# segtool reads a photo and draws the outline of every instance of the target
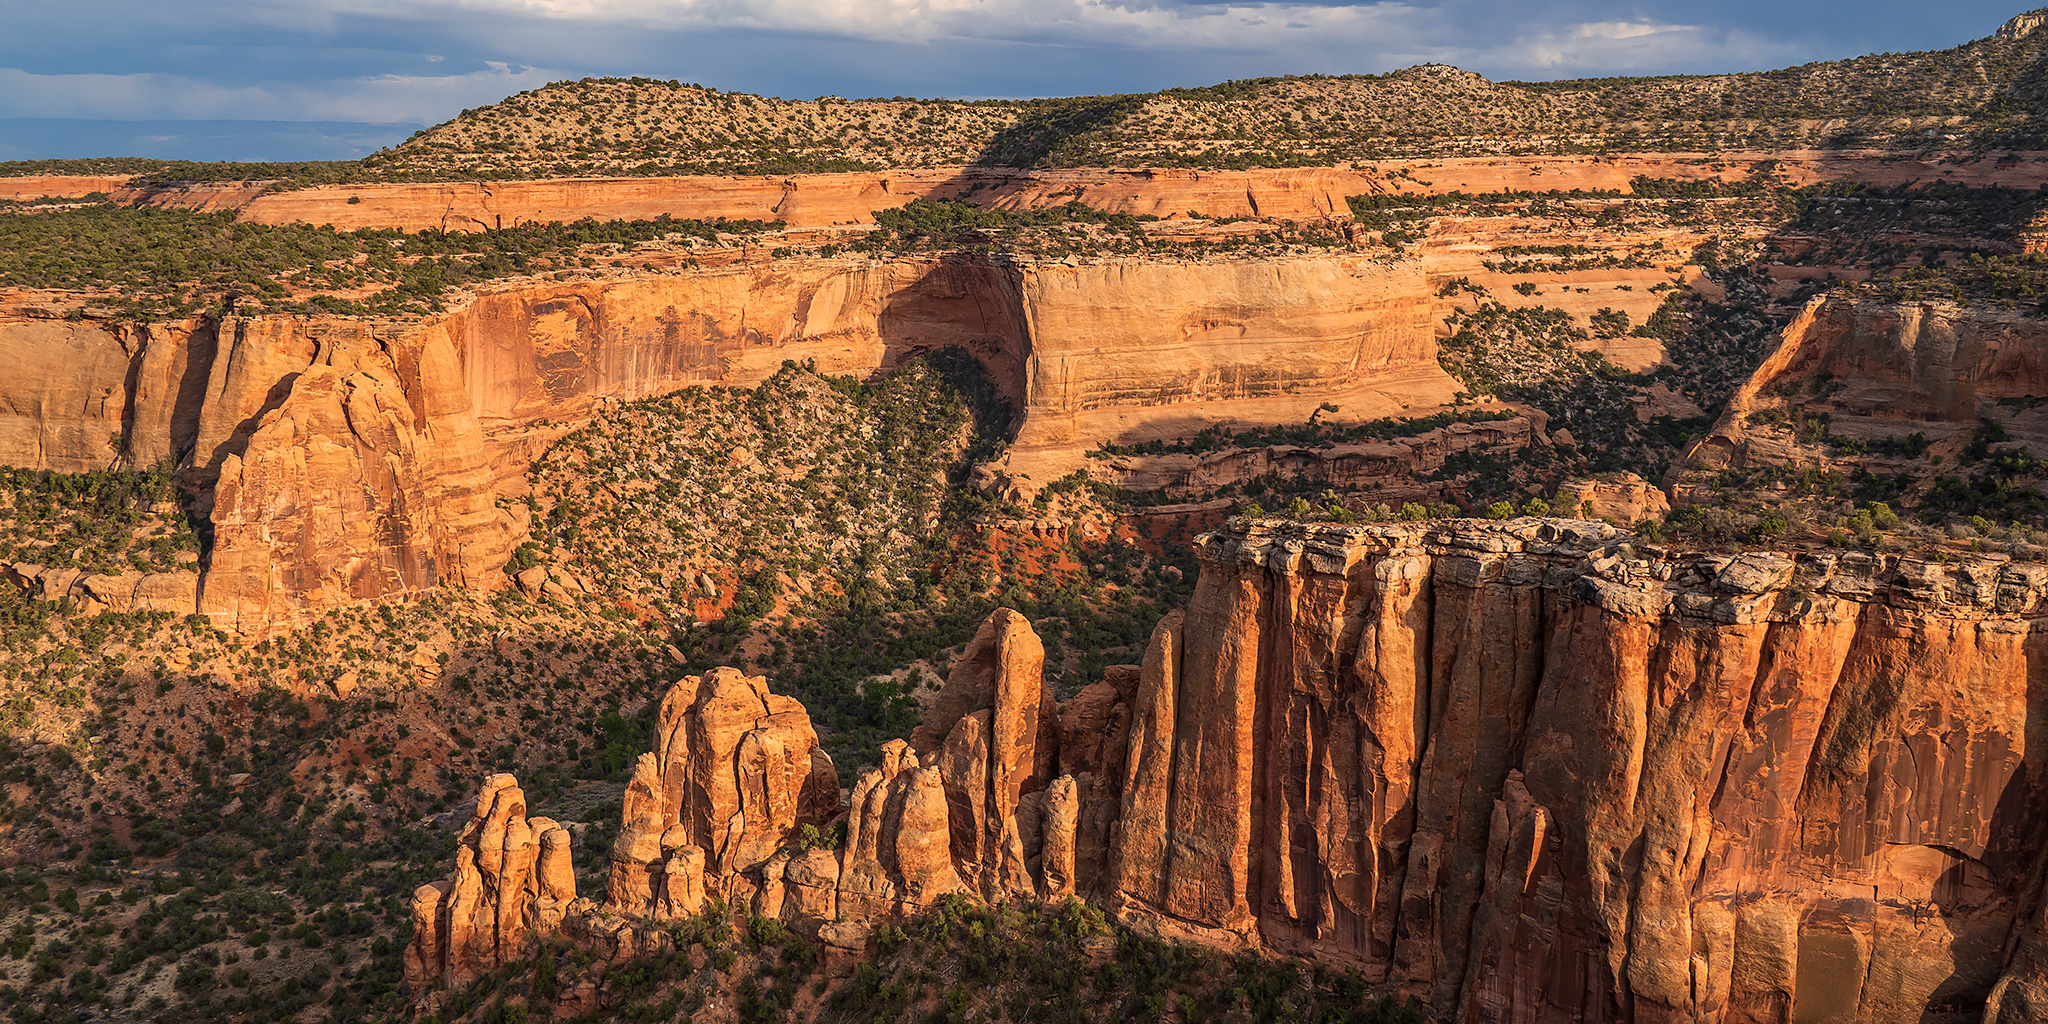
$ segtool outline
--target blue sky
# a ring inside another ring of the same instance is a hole
[[[0,158],[131,154],[286,159],[351,156],[477,105],[559,78],[638,74],[787,97],[905,95],[962,97],[1064,95],[1146,90],[1267,74],[1379,72],[1433,60],[1500,79],[1760,69],[1880,51],[1943,48],[1988,34],[2025,7],[1964,0],[1679,3],[1674,0],[1604,3],[1575,0],[1443,0],[1428,2],[1113,0],[211,0],[0,0]]]

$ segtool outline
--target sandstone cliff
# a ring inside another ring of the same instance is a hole
[[[1019,437],[1008,472],[1040,486],[1084,464],[1080,452],[1095,443],[1187,434],[1213,423],[1297,422],[1332,400],[1362,418],[1436,406],[1452,393],[1425,321],[1430,299],[1420,266],[1334,255],[1272,261],[1173,264],[1141,260],[1024,267],[924,257],[893,260],[798,258],[586,281],[524,281],[483,291],[446,315],[423,323],[380,324],[340,317],[270,316],[117,327],[36,319],[0,320],[0,463],[71,471],[181,459],[214,530],[197,606],[222,626],[256,634],[341,604],[404,597],[444,583],[491,589],[519,534],[493,501],[500,490],[517,490],[553,424],[591,416],[607,402],[643,398],[695,383],[754,386],[793,358],[834,373],[874,374],[923,352],[956,345],[977,354],[1018,412]]]
[[[1725,469],[1743,471],[1787,464],[1803,468],[1841,466],[1842,454],[1801,435],[1786,422],[1791,415],[1824,416],[1828,433],[1856,441],[1882,443],[1921,434],[1932,453],[1953,459],[1987,418],[1998,421],[2006,436],[2037,451],[2048,450],[2048,412],[2034,400],[2048,390],[2048,332],[2037,319],[2009,310],[1931,301],[1900,304],[1828,294],[1811,300],[1782,332],[1774,348],[1734,396],[1712,434],[1694,443],[1667,480],[1681,498],[1699,492],[1712,474]]]
[[[217,400],[202,411],[199,445],[219,456],[209,512],[214,532],[198,606],[217,623],[252,634],[330,607],[415,595],[444,584],[486,589],[503,584],[501,568],[517,540],[510,519],[495,506],[495,485],[477,420],[457,383],[460,374],[452,351],[436,337],[387,345],[352,323],[332,332],[266,322],[231,324],[234,341],[214,364]],[[272,372],[293,368],[267,389],[258,413],[229,425],[238,394],[245,408]]]
[[[2033,871],[2042,817],[2032,672],[2048,568],[1991,563],[1952,569],[1879,557],[1687,556],[1626,544],[1599,526],[1521,521],[1497,528],[1268,528],[1207,538],[1203,577],[1186,619],[1161,626],[1132,717],[1173,731],[1133,743],[1120,849],[1117,896],[1127,917],[1179,932],[1355,963],[1464,1020],[1963,1020],[1994,982]]]
[[[867,925],[915,911],[948,891],[985,899],[1085,897],[1132,925],[1186,939],[1347,964],[1459,1021],[1961,1021],[2026,1019],[2048,986],[2040,925],[2044,826],[2038,682],[2048,567],[1990,560],[1949,567],[1881,555],[1683,554],[1643,544],[1598,522],[1518,520],[1349,527],[1268,523],[1203,538],[1203,574],[1189,608],[1159,624],[1141,666],[1115,670],[1051,717],[1040,673],[1042,648],[1020,616],[997,612],[962,657],[914,746],[895,741],[853,789],[845,848],[692,858],[663,874],[753,893],[755,909],[857,947]],[[567,925],[572,935],[610,934],[605,955],[649,948],[660,935],[620,941],[641,915],[662,915],[631,857],[624,887]],[[646,813],[664,755],[643,761],[627,811],[638,845],[676,815]],[[791,828],[799,812],[785,800],[767,834]]]
[[[1187,265],[1145,262],[1038,268],[1021,281],[1022,305],[1031,341],[1025,379],[1024,415],[1010,462],[1012,469],[1046,483],[1079,465],[1074,455],[1097,441],[1183,436],[1218,422],[1302,422],[1323,402],[1336,402],[1349,416],[1369,419],[1449,402],[1458,387],[1436,363],[1429,290],[1420,261],[1341,256]]]

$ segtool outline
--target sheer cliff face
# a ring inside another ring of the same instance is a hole
[[[1135,927],[1187,940],[1347,965],[1459,1022],[2023,1022],[2048,1005],[2048,917],[2043,917],[2043,612],[2048,566],[1988,561],[1946,567],[1870,555],[1675,555],[1593,522],[1522,520],[1343,527],[1270,522],[1202,538],[1203,572],[1190,606],[1159,623],[1141,666],[1120,666],[1053,712],[1039,639],[1014,611],[995,612],[968,646],[913,742],[891,741],[849,794],[842,849],[788,849],[799,823],[824,819],[831,769],[817,763],[801,707],[730,669],[681,683],[664,704],[657,750],[635,770],[606,904],[573,903],[560,929],[602,958],[634,956],[669,940],[661,922],[694,912],[709,891],[858,954],[871,925],[918,912],[948,893],[986,901],[1088,898]],[[414,935],[415,993],[477,971],[454,962],[447,914]],[[421,907],[442,907],[446,887],[421,890]]]
[[[2036,874],[2041,827],[2040,609],[2048,568],[1988,564],[1954,569],[1859,556],[1683,558],[1603,542],[1577,525],[1531,524],[1484,530],[1263,529],[1205,539],[1203,577],[1186,618],[1161,625],[1135,703],[1112,894],[1128,918],[1179,932],[1357,964],[1464,1020],[1966,1020],[1980,1013]]]
[[[492,588],[519,536],[493,503],[496,489],[519,482],[555,424],[591,416],[608,401],[637,399],[696,383],[754,386],[790,359],[813,360],[823,371],[867,375],[948,345],[975,352],[1021,414],[1018,472],[1045,483],[1066,473],[1097,440],[1190,432],[1215,421],[1294,422],[1334,399],[1358,416],[1446,400],[1454,387],[1438,366],[1424,316],[1432,300],[1421,269],[1335,256],[1260,262],[1173,265],[1142,262],[1027,269],[956,260],[791,259],[581,282],[531,281],[478,294],[464,307],[423,325],[282,316],[125,327],[32,320],[0,321],[0,463],[70,471],[179,458],[211,511],[214,537],[196,610],[251,633],[339,605],[402,596],[440,585]]]
[[[479,424],[463,391],[454,352],[439,338],[380,340],[362,325],[348,322],[316,332],[293,320],[230,324],[228,352],[214,363],[219,399],[204,415],[194,468],[213,471],[211,518],[214,532],[197,606],[221,625],[251,634],[329,607],[423,593],[441,584],[488,589],[504,580],[500,569],[519,540],[509,517],[495,505],[495,484]],[[296,364],[297,368],[265,390],[261,406],[254,395],[272,370]],[[240,372],[238,358],[264,366],[259,372]]]
[[[1064,473],[1075,452],[1104,439],[1183,435],[1215,422],[1241,417],[1292,423],[1308,418],[1320,403],[1336,398],[1350,416],[1398,415],[1404,404],[1433,405],[1449,401],[1457,387],[1435,363],[1431,295],[1421,261],[1387,261],[1348,256],[1185,265],[1141,263],[1036,268],[1019,285],[1030,339],[1024,412],[1011,464],[1046,482]]]

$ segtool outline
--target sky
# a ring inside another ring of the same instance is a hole
[[[569,0],[0,0],[0,159],[134,155],[195,159],[337,159],[357,156],[512,93],[566,78],[644,75],[789,98],[890,96],[1015,97],[1145,91],[1264,75],[1383,72],[1426,62],[1449,63],[1499,80],[1756,70],[1876,52],[1946,48],[1990,33],[2025,6],[1965,0],[1774,0],[1595,2],[1591,0],[1453,0],[1365,3],[1338,0]]]

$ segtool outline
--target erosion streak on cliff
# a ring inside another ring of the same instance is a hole
[[[1622,545],[1588,550],[1551,526],[1468,533],[1296,527],[1208,537],[1202,578],[1183,627],[1161,630],[1147,665],[1178,665],[1178,678],[1141,688],[1128,777],[1173,782],[1127,787],[1115,880],[1126,918],[1168,930],[1360,965],[1466,1020],[1964,1020],[1999,977],[2006,938],[2020,918],[2040,836],[2037,665],[2047,652],[2038,620],[2048,569],[1992,564],[1956,570],[1867,556],[1684,558]],[[1173,742],[1150,741],[1154,693],[1176,698]],[[1138,835],[1172,835],[1163,865]]]

